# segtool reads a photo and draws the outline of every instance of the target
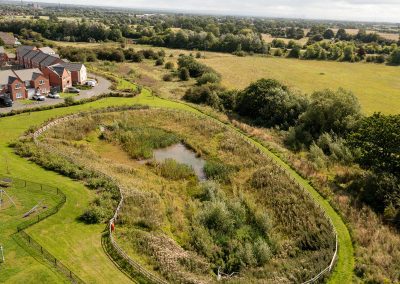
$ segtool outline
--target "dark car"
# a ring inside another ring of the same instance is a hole
[[[6,107],[12,107],[13,103],[13,101],[9,98],[11,97],[5,96],[0,96],[0,104]]]

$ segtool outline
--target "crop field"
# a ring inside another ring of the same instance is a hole
[[[241,57],[237,57],[230,55],[216,54],[200,61],[210,66],[222,75],[222,84],[229,88],[244,88],[252,82],[262,78],[273,78],[282,82],[295,89],[309,94],[314,91],[329,88],[333,89],[342,88],[352,91],[358,98],[365,114],[371,114],[374,112],[381,112],[387,114],[393,114],[400,113],[400,67],[363,63],[352,63],[321,61],[310,61],[294,59],[263,57],[257,56]]]

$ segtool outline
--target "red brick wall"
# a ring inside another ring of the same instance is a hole
[[[11,95],[11,97],[13,101],[23,99],[27,99],[26,90],[24,83],[19,80],[15,80],[12,84],[9,85],[9,91]],[[22,95],[22,97],[18,98],[17,99],[18,94]],[[17,88],[18,86],[19,84],[19,88]]]
[[[44,94],[46,94],[50,92],[50,87],[49,80],[44,76],[37,76],[39,77],[35,80],[31,82],[31,86],[37,89],[39,88],[41,93]],[[41,79],[42,80],[44,81],[43,84],[40,84]]]

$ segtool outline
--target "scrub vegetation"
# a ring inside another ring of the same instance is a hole
[[[294,184],[267,158],[230,130],[208,119],[204,120],[189,114],[153,109],[143,109],[132,111],[88,114],[71,122],[64,123],[49,131],[43,138],[43,142],[63,153],[78,165],[85,165],[85,170],[100,171],[112,176],[123,186],[126,199],[121,216],[116,226],[117,240],[132,257],[149,269],[172,282],[208,282],[214,280],[219,269],[226,273],[238,273],[232,280],[263,282],[268,281],[300,282],[311,278],[328,265],[332,257],[335,243],[331,225],[307,193]],[[168,159],[163,162],[140,162],[141,155],[132,155],[126,145],[133,145],[137,148],[145,148],[149,157],[154,149],[169,145],[181,140],[207,162],[205,169],[208,181],[199,182],[190,167]],[[102,197],[108,190],[96,183],[97,196],[92,202],[94,216],[100,211],[106,216],[108,206],[101,201]],[[112,147],[113,153],[110,157],[97,149],[108,146]],[[33,157],[40,156],[40,148],[32,151]],[[134,134],[145,136],[150,139],[139,139]],[[49,156],[48,160],[56,160],[61,158]]]

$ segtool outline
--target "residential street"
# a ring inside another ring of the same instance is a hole
[[[88,74],[88,78],[96,78],[98,82],[96,86],[89,90],[81,90],[80,94],[74,97],[75,100],[79,100],[89,98],[100,95],[104,93],[110,92],[111,82],[103,77],[98,76],[93,74]],[[19,101],[15,102],[12,107],[0,107],[0,113],[7,113],[13,110],[17,110],[21,109],[32,108],[39,106],[50,105],[54,105],[63,102],[64,99],[58,99],[46,98],[46,101],[30,101],[34,103],[27,104],[23,104],[25,103]]]

